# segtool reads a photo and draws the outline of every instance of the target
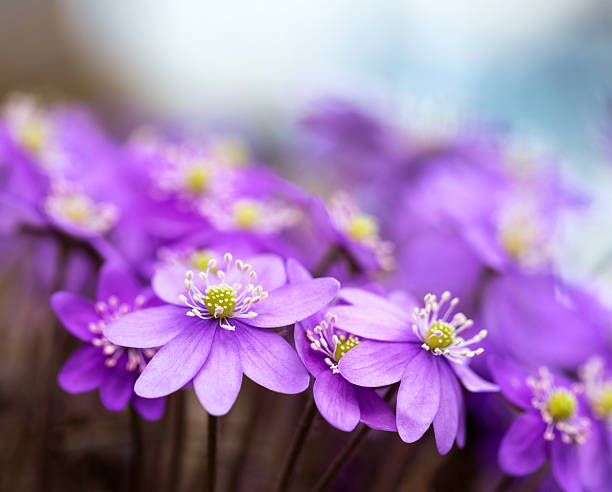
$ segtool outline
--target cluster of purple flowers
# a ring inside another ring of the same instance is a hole
[[[609,491],[612,477],[612,314],[587,287],[570,283],[557,273],[553,255],[561,237],[560,220],[587,205],[583,197],[562,185],[553,157],[516,146],[497,128],[465,124],[444,135],[423,137],[341,101],[323,101],[302,120],[300,138],[283,156],[283,170],[295,176],[301,187],[256,161],[245,142],[230,134],[182,135],[143,127],[120,144],[104,133],[84,108],[44,104],[29,95],[16,95],[3,105],[0,122],[0,234],[9,241],[5,257],[12,260],[26,253],[49,290],[61,275],[60,289],[49,300],[62,325],[84,343],[60,370],[59,385],[70,394],[99,389],[102,405],[115,412],[130,405],[147,420],[162,417],[166,395],[193,388],[205,411],[216,417],[228,413],[239,395],[243,376],[273,391],[293,395],[311,389],[318,412],[333,426],[349,433],[359,424],[399,434],[407,444],[421,439],[431,425],[440,455],[471,440],[473,447],[498,446],[497,458],[485,457],[481,466],[519,477],[543,469],[548,484],[569,491]],[[91,278],[97,278],[95,301],[83,295]],[[466,413],[476,423],[472,434],[466,426]]]

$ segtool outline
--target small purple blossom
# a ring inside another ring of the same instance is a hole
[[[352,384],[340,374],[338,363],[345,354],[361,342],[359,338],[335,327],[337,318],[325,308],[295,325],[294,335],[296,349],[303,363],[315,379],[313,391],[316,406],[323,417],[333,426],[344,431],[352,431],[360,421],[373,428],[390,431],[397,431],[394,415],[388,404],[372,389]],[[290,259],[287,265],[288,275],[291,282],[301,282],[312,278],[309,272],[297,262]]]
[[[205,270],[197,273],[179,266],[162,269],[153,277],[153,289],[168,305],[138,311],[120,318],[105,328],[104,334],[111,342],[132,347],[142,347],[154,344],[161,347],[136,382],[134,391],[144,397],[161,397],[178,390],[192,380],[197,395],[205,409],[213,415],[223,415],[230,410],[239,392],[243,373],[255,382],[274,391],[291,394],[304,391],[308,385],[308,374],[294,350],[282,337],[269,329],[287,326],[310,316],[328,304],[335,296],[339,287],[338,282],[331,278],[314,279],[286,285],[285,265],[279,257],[266,255],[251,258],[247,263],[226,253],[222,263],[211,258]]]
[[[584,412],[579,394],[583,388],[542,366],[535,373],[529,372],[508,359],[504,359],[493,356],[488,359],[489,366],[495,380],[500,386],[502,394],[511,402],[524,411],[515,419],[502,440],[498,455],[500,467],[508,474],[517,476],[529,474],[541,467],[548,458],[551,462],[552,472],[558,484],[567,492],[582,490],[578,455],[580,447],[589,439],[591,422]]]
[[[145,418],[152,420],[160,418],[164,410],[164,398],[146,399],[135,394],[133,388],[136,380],[156,351],[156,347],[130,348],[112,343],[104,336],[103,331],[108,324],[128,314],[155,304],[149,291],[140,289],[134,278],[121,266],[106,264],[101,270],[98,284],[97,299],[96,303],[68,292],[57,292],[51,298],[51,305],[57,316],[69,331],[85,343],[67,360],[58,377],[59,385],[68,393],[79,393],[99,389],[101,400],[105,407],[113,411],[121,411],[129,402]]]
[[[400,436],[405,442],[413,442],[421,438],[432,422],[439,452],[446,455],[456,439],[459,446],[463,446],[465,438],[465,408],[458,378],[468,390],[475,392],[489,392],[498,390],[497,386],[482,379],[468,367],[467,360],[481,353],[481,349],[472,349],[470,345],[479,341],[487,334],[483,330],[467,340],[458,335],[471,326],[471,322],[461,312],[450,317],[458,300],[445,291],[439,302],[434,295],[425,296],[425,308],[418,309],[411,298],[403,294],[395,294],[396,303],[363,290],[350,288],[340,290],[340,298],[352,304],[334,307],[329,310],[338,317],[337,326],[357,336],[368,338],[344,355],[338,364],[339,372],[349,381],[360,386],[377,387],[401,381],[397,401],[397,425]]]

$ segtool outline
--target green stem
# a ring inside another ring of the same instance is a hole
[[[299,422],[297,431],[292,442],[275,489],[276,492],[283,492],[287,490],[296,464],[306,441],[306,438],[310,429],[316,413],[316,406],[313,398],[311,398],[308,403],[303,412]]]

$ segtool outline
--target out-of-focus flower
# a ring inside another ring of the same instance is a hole
[[[413,442],[419,439],[433,422],[438,449],[441,454],[447,454],[456,439],[459,446],[463,446],[465,438],[465,408],[457,377],[469,391],[480,392],[497,391],[497,386],[480,378],[466,364],[469,359],[481,353],[482,349],[469,347],[474,343],[478,343],[487,333],[483,330],[467,340],[459,335],[473,323],[460,313],[450,317],[458,301],[445,292],[439,302],[433,294],[425,296],[425,308],[418,309],[415,302],[406,295],[396,296],[397,303],[392,303],[384,298],[359,289],[342,289],[339,296],[351,305],[331,307],[330,312],[337,316],[337,326],[357,336],[368,338],[346,354],[338,364],[341,374],[352,383],[370,387],[384,386],[401,380],[397,402],[397,425],[400,436],[405,442]]]
[[[549,457],[553,474],[558,484],[566,491],[582,491],[578,457],[578,448],[588,439],[591,423],[584,412],[579,394],[581,388],[543,366],[533,374],[507,359],[491,356],[488,362],[495,381],[499,384],[503,395],[512,403],[524,411],[514,421],[503,438],[499,450],[499,464],[506,473],[519,476],[531,473],[540,468]]]
[[[355,385],[346,380],[339,372],[338,363],[347,352],[361,342],[360,338],[335,327],[336,318],[326,308],[296,324],[294,334],[296,349],[303,363],[315,379],[313,390],[316,405],[323,417],[333,426],[344,431],[352,431],[360,421],[373,428],[390,431],[396,431],[395,417],[388,404],[372,389]],[[287,271],[290,282],[295,283],[306,281],[312,278],[309,272],[297,262],[290,259],[287,263]]]
[[[67,329],[85,343],[68,360],[63,367],[58,378],[60,386],[69,393],[79,393],[99,389],[101,400],[105,407],[113,411],[121,411],[129,402],[145,418],[152,420],[160,418],[164,410],[164,398],[146,399],[135,394],[133,388],[136,380],[156,351],[156,347],[130,348],[112,343],[104,336],[103,331],[108,324],[130,313],[156,304],[150,290],[141,290],[132,276],[121,266],[106,264],[100,271],[97,294],[97,303],[68,292],[57,292],[51,298],[51,304],[57,316]]]
[[[588,490],[604,490],[612,481],[612,373],[602,357],[594,356],[587,361],[579,370],[580,379],[583,385],[585,398],[591,420],[591,425],[589,438],[578,450],[582,481]]]
[[[248,263],[235,259],[227,252],[222,263],[210,259],[205,271],[197,273],[178,267],[159,270],[153,278],[153,290],[170,305],[134,312],[107,326],[104,333],[112,342],[133,347],[142,347],[152,344],[162,346],[137,381],[135,387],[137,394],[147,397],[164,396],[177,390],[193,379],[194,388],[204,408],[211,414],[222,415],[230,410],[239,392],[243,373],[252,380],[274,391],[292,394],[305,390],[308,385],[308,375],[296,353],[282,337],[268,329],[290,325],[313,314],[328,304],[335,295],[339,286],[335,279],[322,278],[286,285],[285,266],[280,258],[270,255],[251,258]]]

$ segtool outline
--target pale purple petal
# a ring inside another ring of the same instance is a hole
[[[186,315],[187,309],[168,305],[138,310],[120,317],[106,326],[103,333],[111,342],[125,347],[148,348],[161,346],[167,343],[183,331],[190,328],[207,322],[196,317],[190,317]]]
[[[355,391],[359,405],[360,411],[360,421],[374,429],[389,431],[397,431],[395,415],[388,403],[382,398],[378,394],[374,389],[354,386]]]
[[[124,366],[126,362],[126,357],[122,356],[118,361],[117,366],[111,369],[108,375],[100,385],[100,397],[103,404],[106,408],[112,411],[119,411],[125,408],[132,397],[134,385],[137,375],[136,371],[127,371]]]
[[[310,340],[306,337],[306,331],[301,323],[296,324],[294,328],[294,340],[296,350],[300,358],[310,373],[316,378],[321,372],[329,370],[329,366],[325,363],[325,355],[322,353],[312,349]]]
[[[512,475],[526,475],[536,470],[543,464],[546,459],[546,448],[543,436],[546,427],[539,414],[529,412],[521,415],[516,418],[506,433],[502,440],[498,453],[498,457],[500,466],[505,473]]]
[[[287,326],[304,319],[328,305],[331,300],[335,297],[339,288],[339,282],[332,278],[320,278],[283,286],[269,293],[269,297],[254,306],[253,310],[258,313],[256,317],[247,321],[250,326],[269,328]]]
[[[399,434],[402,440],[409,443],[417,441],[427,430],[431,424],[438,410],[440,398],[440,378],[435,360],[435,356],[422,349],[407,365],[399,388],[397,402],[397,425]]]
[[[533,391],[527,384],[527,379],[530,373],[507,358],[503,358],[495,355],[490,355],[487,361],[489,369],[494,380],[499,386],[502,393],[509,401],[521,408],[527,410],[532,408],[531,402],[533,395]]]
[[[433,422],[436,443],[438,451],[441,455],[447,454],[452,447],[458,432],[459,406],[453,385],[456,381],[456,377],[449,367],[447,362],[438,357],[436,361],[440,378],[440,400],[438,410]]]
[[[606,426],[594,422],[591,426],[588,439],[577,448],[582,481],[588,489],[599,490],[603,489],[608,477],[612,478],[612,467],[608,462],[612,457],[605,452],[607,446],[606,441]]]
[[[168,303],[184,307],[184,303],[180,301],[179,297],[186,294],[185,281],[185,276],[189,268],[182,265],[175,264],[161,267],[155,272],[151,281],[152,288],[157,296],[164,301]]]
[[[577,454],[575,445],[564,443],[558,435],[550,444],[551,462],[552,472],[557,482],[565,492],[581,492],[583,489],[581,485]]]
[[[106,303],[111,296],[116,296],[120,302],[131,303],[140,293],[140,289],[138,283],[135,278],[126,267],[116,263],[105,263],[100,271],[97,288],[97,299]]]
[[[417,341],[412,329],[410,323],[395,315],[390,311],[371,306],[369,307],[353,305],[332,306],[329,311],[337,316],[336,326],[341,329],[358,336],[375,340],[404,342],[405,341]]]
[[[218,328],[209,354],[204,364],[193,380],[195,391],[202,405],[210,415],[224,415],[231,409],[238,395],[242,380],[242,370],[240,361],[239,346],[235,334],[224,329]]]
[[[461,381],[463,385],[468,391],[475,392],[495,392],[499,391],[499,386],[483,379],[479,376],[470,368],[465,364],[449,363],[457,376]]]
[[[214,320],[199,320],[199,323],[193,323],[159,350],[147,365],[135,384],[135,391],[140,397],[151,398],[165,396],[181,388],[194,377],[206,360],[209,353],[216,329],[218,322]]]
[[[380,342],[366,340],[349,351],[340,359],[339,368],[342,375],[351,382],[360,386],[373,387],[385,386],[399,381],[404,373],[405,368],[416,355],[423,350],[417,344],[398,342]]]
[[[252,265],[253,269],[257,275],[256,283],[262,285],[264,289],[269,292],[282,286],[287,283],[287,278],[285,269],[285,265],[282,259],[276,255],[269,254],[265,255],[260,255],[249,258],[247,262]]]
[[[385,298],[363,289],[351,287],[344,287],[339,290],[338,297],[342,300],[354,305],[366,308],[371,307],[381,311],[385,311],[405,322],[410,320],[415,307],[418,305],[415,301],[400,308],[395,304]]]
[[[300,393],[308,387],[309,381],[309,375],[296,353],[288,343],[279,335],[271,331],[254,328],[235,322],[240,348],[240,360],[245,375],[258,384],[274,391],[290,394]]]
[[[132,404],[135,410],[146,420],[153,421],[160,419],[164,412],[166,398],[143,398],[137,395],[133,394],[132,399]]]
[[[296,260],[292,258],[288,258],[286,267],[287,271],[287,275],[289,282],[294,283],[310,280],[312,276],[308,270],[300,263]]]
[[[96,323],[100,321],[100,317],[95,311],[93,302],[71,293],[67,292],[57,292],[51,296],[50,303],[54,312],[67,330],[80,339],[87,342],[91,341],[94,336],[88,326],[91,323]]]
[[[79,348],[71,355],[62,368],[58,376],[58,383],[63,390],[69,393],[79,393],[89,391],[98,388],[106,371],[104,364],[104,358],[101,348],[86,344]]]
[[[330,370],[321,373],[316,379],[313,389],[315,402],[318,409],[321,414],[329,424],[339,429],[347,432],[353,430],[359,422],[360,416],[360,411],[356,395],[352,384],[347,381],[339,374],[335,374]]]
[[[458,427],[456,439],[457,446],[462,449],[465,445],[466,439],[466,409],[462,389],[456,377],[453,377],[451,380],[456,399],[458,406],[459,411],[458,418]]]

